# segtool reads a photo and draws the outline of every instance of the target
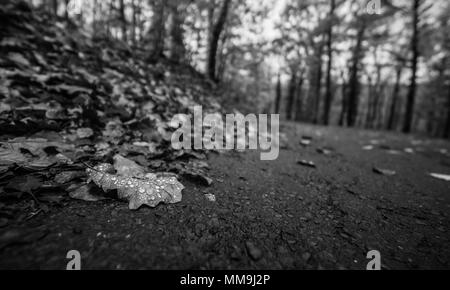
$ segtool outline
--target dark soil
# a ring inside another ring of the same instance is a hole
[[[290,148],[282,149],[277,161],[260,161],[258,152],[210,154],[209,161],[214,182],[210,188],[184,181],[183,202],[171,205],[161,205],[154,209],[143,207],[136,211],[130,211],[126,202],[112,200],[93,202],[71,200],[58,207],[50,207],[48,213],[41,213],[25,221],[6,224],[0,229],[0,269],[65,269],[67,263],[66,254],[72,248],[81,252],[82,269],[365,269],[368,261],[366,255],[369,250],[379,250],[383,269],[450,269],[449,233],[450,183],[432,178],[430,172],[450,174],[450,157],[442,149],[450,150],[450,144],[443,141],[421,139],[384,133],[288,124],[281,130],[287,133]],[[387,176],[375,173],[373,167],[395,170],[397,175]],[[304,147],[299,144],[301,136],[312,137],[311,145]],[[316,168],[299,165],[298,160],[314,161]],[[366,151],[361,149],[371,141],[375,144],[373,150]],[[14,242],[5,242],[8,235],[21,236]],[[210,201],[204,196],[208,193],[214,194],[217,201]],[[317,149],[325,147],[332,150],[326,154],[320,153]],[[414,148],[414,153],[403,152],[404,148]]]

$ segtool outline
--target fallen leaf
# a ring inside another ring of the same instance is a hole
[[[82,139],[89,138],[94,134],[93,130],[90,128],[78,128],[76,132],[78,138]]]
[[[114,161],[114,167],[117,172],[118,175],[126,176],[141,177],[145,174],[145,172],[144,168],[137,164],[137,163],[118,154],[117,154],[113,157]]]
[[[450,175],[446,174],[432,173],[429,174],[429,175],[437,179],[448,181],[450,181]]]
[[[73,190],[69,190],[69,196],[74,199],[77,199],[87,201],[97,201],[106,199],[106,197],[96,194],[96,190],[92,184],[87,184],[79,187]]]
[[[316,166],[314,162],[305,160],[299,160],[301,161],[297,161],[297,164],[308,167],[315,168],[316,168]]]
[[[64,184],[69,182],[75,179],[80,177],[85,176],[85,173],[81,171],[66,171],[60,173],[55,176],[55,182],[59,184]]]
[[[388,176],[392,176],[396,175],[396,171],[387,169],[383,169],[375,167],[373,168],[373,172],[378,174]]]
[[[312,137],[306,136],[302,136],[300,143],[300,145],[304,146],[305,147],[310,145],[312,141]]]
[[[54,158],[52,159],[47,157],[43,157],[26,163],[20,166],[22,167],[29,170],[37,171],[45,169],[55,164],[57,160]]]
[[[317,148],[316,151],[320,154],[326,155],[330,155],[333,151],[334,150],[324,147],[320,148]]]
[[[30,66],[30,63],[22,54],[18,53],[9,53],[8,56],[9,60],[10,60],[21,66],[28,67]]]
[[[21,164],[27,161],[27,158],[21,153],[16,150],[8,148],[0,148],[0,165],[6,165]]]
[[[84,87],[69,85],[65,84],[62,84],[52,87],[59,91],[64,91],[68,94],[70,95],[75,94],[79,94],[83,93],[89,95],[92,93],[92,90]]]
[[[154,208],[160,203],[177,203],[181,201],[182,197],[181,191],[185,188],[176,178],[172,176],[168,177],[150,173],[138,178],[129,176],[125,176],[108,173],[111,172],[111,164],[101,164],[92,169],[88,167],[87,171],[88,175],[93,182],[104,190],[104,191],[117,190],[119,199],[129,201],[129,209],[137,209],[144,204]],[[128,173],[133,171],[123,170],[122,172]]]
[[[362,147],[363,150],[368,151],[375,149],[374,148],[374,146],[372,145],[366,145]]]
[[[205,196],[209,201],[214,202],[216,201],[216,198],[214,194],[208,194],[210,193],[206,194],[205,195]]]

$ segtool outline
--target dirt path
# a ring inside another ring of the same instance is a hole
[[[365,269],[367,263],[366,254],[369,250],[380,250],[383,269],[411,269],[450,268],[450,236],[449,231],[450,183],[429,177],[427,172],[450,173],[450,157],[443,149],[450,153],[450,144],[439,141],[419,141],[411,137],[388,135],[371,132],[288,124],[284,126],[291,148],[281,150],[278,160],[261,162],[258,152],[210,154],[211,175],[215,181],[211,187],[203,187],[187,182],[182,203],[130,211],[125,203],[113,200],[90,203],[72,200],[66,206],[51,209],[48,214],[40,214],[21,225],[26,231],[23,244],[3,245],[0,251],[0,268],[29,268],[64,269],[67,262],[66,253],[72,249],[80,250],[84,269],[281,269]],[[373,166],[397,171],[395,176],[384,176],[373,172]],[[312,137],[311,145],[305,147],[298,145],[302,135]],[[296,162],[302,159],[316,163],[316,169],[301,165]],[[206,193],[214,194],[217,201],[211,201],[204,197]],[[330,147],[331,152],[319,153],[316,148]],[[362,150],[368,144],[374,145],[374,150]],[[403,152],[405,148],[414,149],[414,153]],[[2,233],[9,228],[0,228]]]

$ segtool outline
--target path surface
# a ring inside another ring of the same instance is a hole
[[[450,173],[450,157],[442,149],[450,150],[450,144],[442,141],[430,141],[409,137],[346,129],[287,124],[282,128],[289,140],[290,148],[281,150],[278,160],[261,162],[257,152],[210,154],[211,175],[216,182],[209,188],[186,182],[182,203],[130,211],[126,203],[112,200],[92,203],[72,200],[64,207],[50,209],[48,214],[41,214],[27,221],[24,226],[29,232],[24,243],[4,246],[0,251],[0,268],[25,268],[64,269],[67,262],[66,253],[72,249],[81,251],[83,269],[320,269],[365,269],[367,263],[366,254],[372,248],[381,252],[382,264],[385,269],[450,269],[450,183],[429,177],[428,172]],[[397,171],[396,176],[384,176],[373,172],[373,166]],[[301,136],[312,136],[311,146],[303,147],[299,143]],[[302,159],[313,161],[317,167],[312,169],[296,163]],[[323,146],[332,147],[332,153],[328,155],[316,152]],[[216,201],[212,202],[205,197],[205,193],[215,194]],[[362,146],[374,144],[374,150],[363,150]],[[404,148],[414,148],[414,153],[403,152]]]

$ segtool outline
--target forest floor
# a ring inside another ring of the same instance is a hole
[[[215,181],[210,187],[200,187],[195,183],[186,182],[181,203],[159,206],[155,208],[143,207],[136,211],[130,211],[126,203],[115,200],[89,202],[74,200],[62,207],[53,208],[46,214],[39,214],[20,225],[21,242],[2,245],[0,252],[0,269],[15,268],[66,269],[66,252],[73,249],[81,252],[82,269],[365,269],[368,260],[365,256],[369,250],[379,250],[383,269],[450,269],[450,206],[449,183],[429,176],[431,172],[450,173],[450,144],[446,142],[380,132],[338,128],[331,128],[289,123],[281,127],[288,138],[290,146],[281,150],[279,158],[274,161],[260,161],[258,152],[209,153],[210,175]],[[315,168],[298,164],[299,159],[315,162]],[[386,175],[375,173],[374,168],[380,169]],[[393,175],[384,169],[396,171]]]
[[[289,123],[281,124],[282,147],[278,160],[262,162],[258,151],[216,153],[203,150],[175,150],[169,141],[174,129],[170,122],[175,113],[189,113],[192,107],[201,105],[206,113],[230,113],[220,102],[229,92],[209,81],[189,66],[180,66],[163,59],[156,63],[149,63],[147,52],[110,39],[91,39],[71,25],[46,13],[33,11],[23,2],[9,1],[0,8],[0,178],[0,269],[66,269],[68,250],[78,250],[81,254],[81,269],[365,269],[368,261],[366,255],[369,250],[379,250],[383,269],[450,269],[450,183],[444,180],[450,173],[450,142],[391,133]],[[109,165],[108,171],[101,171],[98,165]],[[135,203],[146,197],[146,205]],[[185,187],[180,197],[181,183]]]

